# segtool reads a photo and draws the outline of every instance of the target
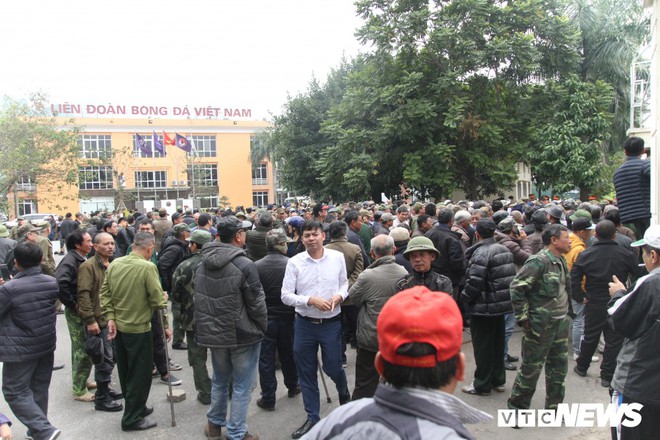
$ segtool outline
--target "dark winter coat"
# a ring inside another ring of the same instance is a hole
[[[260,282],[257,267],[245,254],[243,250],[232,245],[219,242],[205,244],[202,250],[202,262],[195,277],[195,299],[194,303],[196,323],[196,341],[200,346],[218,348],[234,348],[254,344],[262,340],[267,326],[267,311],[264,292]]]
[[[63,304],[72,311],[76,310],[77,298],[78,274],[79,267],[86,259],[77,252],[72,250],[65,255],[65,256],[56,268],[55,275],[59,289],[59,293],[58,297]]]
[[[481,241],[469,248],[466,253],[469,259],[466,277],[466,284],[461,296],[468,309],[469,315],[484,316],[496,316],[513,312],[509,290],[510,285],[516,274],[516,269],[511,252],[504,246],[496,243],[495,238],[489,238]]]
[[[176,268],[190,253],[187,241],[182,242],[174,237],[170,237],[163,242],[161,251],[158,255],[158,271],[162,282],[163,290],[167,292],[171,290],[172,277]]]
[[[24,362],[39,358],[55,350],[56,342],[56,317],[55,302],[57,298],[58,290],[57,282],[54,277],[43,274],[40,267],[33,267],[20,272],[11,280],[0,287],[0,362]]]
[[[269,318],[278,319],[288,318],[293,320],[295,315],[295,308],[284,305],[281,300],[281,293],[283,280],[289,258],[277,251],[268,252],[266,256],[255,263],[258,271],[259,278],[265,294],[265,299]]]
[[[495,238],[497,243],[504,246],[512,253],[514,260],[514,264],[521,267],[533,253],[532,249],[527,239],[519,239],[517,240],[510,236],[499,231],[495,231]]]
[[[619,210],[622,223],[627,223],[637,219],[645,219],[651,217],[650,206],[650,160],[643,160],[638,157],[628,157],[626,161],[616,170],[613,177]]]
[[[461,243],[461,238],[460,234],[450,230],[448,226],[439,223],[424,235],[431,240],[440,254],[440,256],[433,261],[433,270],[438,273],[446,276],[451,280],[453,285],[459,285],[465,272],[465,257]]]
[[[247,256],[253,261],[257,261],[265,256],[268,252],[266,237],[271,228],[260,226],[258,226],[253,230],[248,231],[246,240]]]

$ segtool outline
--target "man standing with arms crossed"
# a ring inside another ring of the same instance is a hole
[[[147,430],[156,426],[156,422],[145,418],[154,411],[146,406],[151,386],[151,371],[153,360],[151,318],[153,310],[167,308],[167,299],[161,287],[157,268],[148,261],[154,252],[155,238],[151,233],[138,232],[135,237],[131,254],[117,259],[108,269],[100,292],[103,314],[107,321],[109,339],[115,341],[118,372],[123,393],[125,397],[125,409],[121,424],[123,431]],[[171,339],[171,331],[166,329],[167,338]]]
[[[348,389],[346,375],[341,362],[341,314],[340,305],[348,295],[348,285],[345,260],[342,253],[322,247],[325,236],[322,224],[314,220],[305,222],[302,226],[302,240],[306,250],[290,259],[287,265],[282,290],[282,303],[296,308],[296,317],[294,328],[294,358],[298,369],[307,421],[291,435],[295,439],[302,437],[319,421],[320,401],[318,385],[318,349],[320,344],[322,351],[323,369],[335,383],[339,396],[340,405],[350,401],[350,394]]]
[[[546,248],[530,257],[510,285],[511,300],[517,322],[523,327],[522,364],[515,381],[508,402],[509,409],[529,409],[541,370],[545,363],[546,387],[545,409],[555,409],[563,401],[565,390],[565,378],[567,371],[568,334],[569,326],[568,314],[571,288],[570,277],[563,254],[570,250],[570,240],[567,229],[563,225],[553,224],[544,229],[541,237]]]

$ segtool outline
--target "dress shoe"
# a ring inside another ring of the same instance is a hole
[[[510,362],[505,362],[504,365],[504,367],[506,370],[513,371],[517,370],[517,367]]]
[[[274,411],[275,408],[274,404],[270,405],[264,402],[261,398],[256,401],[257,406],[267,411]]]
[[[108,389],[108,393],[113,400],[120,400],[124,397],[122,392],[114,390],[115,389],[109,388]]]
[[[576,365],[573,370],[577,375],[581,377],[585,377],[587,376],[587,372],[586,370],[582,370]]]
[[[122,426],[122,431],[140,431],[147,430],[153,428],[157,426],[157,422],[145,418],[139,422],[132,425],[126,426]]]
[[[123,410],[123,405],[114,401],[109,395],[105,395],[104,397],[95,399],[95,410],[99,411],[110,412],[115,412]]]
[[[339,399],[340,405],[343,405],[350,402],[351,400],[351,396],[349,391],[347,389],[347,391],[345,394],[341,395],[339,395]]]
[[[288,391],[288,396],[289,398],[293,398],[297,395],[301,393],[301,389],[299,385],[294,388],[289,388]]]
[[[259,440],[259,436],[258,435],[254,435],[247,432],[246,432],[242,440]]]
[[[146,417],[150,415],[154,412],[154,407],[152,406],[146,406],[146,404],[141,414],[142,417]]]
[[[220,425],[216,425],[210,422],[207,422],[204,429],[204,433],[206,437],[210,440],[220,440],[224,438],[222,435],[222,426]]]
[[[186,343],[182,341],[173,344],[172,347],[175,350],[187,350],[188,347]]]
[[[294,439],[298,439],[305,435],[306,433],[310,431],[317,422],[312,422],[311,420],[307,419],[305,423],[298,429],[292,433],[291,437]]]
[[[63,369],[65,365],[63,364],[54,364],[52,369],[54,370],[52,371]]]
[[[500,386],[497,386],[492,388],[493,390],[497,392],[502,393],[506,390],[505,389],[504,385]]]
[[[201,404],[206,405],[210,405],[211,403],[211,396],[207,395],[199,394],[198,392],[197,397],[197,399]]]
[[[601,379],[601,386],[606,388],[610,388],[611,382],[605,379]]]
[[[518,356],[513,356],[509,354],[507,354],[506,361],[510,362],[511,363],[520,361]]]

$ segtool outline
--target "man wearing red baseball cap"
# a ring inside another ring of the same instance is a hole
[[[389,299],[380,313],[377,324],[379,351],[376,356],[375,365],[385,383],[379,384],[374,397],[357,400],[338,408],[314,426],[305,439],[391,438],[412,438],[427,439],[450,438],[473,438],[463,424],[489,421],[491,416],[466,404],[453,395],[459,381],[464,380],[465,356],[460,350],[462,342],[462,318],[456,302],[446,293],[429,291],[425,286],[417,286],[398,293]]]

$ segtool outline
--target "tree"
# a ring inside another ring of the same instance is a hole
[[[599,80],[593,83],[582,81],[575,75],[559,82],[552,81],[538,91],[538,107],[546,110],[538,116],[540,121],[534,137],[536,147],[531,154],[535,182],[537,186],[543,189],[553,188],[557,192],[566,192],[578,187],[580,191],[580,198],[585,201],[592,190],[598,186],[602,187],[604,180],[606,142],[609,136],[608,129],[611,125],[612,114],[608,111],[612,98],[612,89],[610,85]]]
[[[26,176],[36,177],[38,185],[51,185],[53,181],[59,186],[78,184],[78,174],[79,147],[77,141],[80,128],[73,126],[64,126],[48,113],[46,96],[40,93],[33,93],[26,102],[5,97],[0,110],[0,172],[0,194],[13,193],[17,202],[18,184]]]

